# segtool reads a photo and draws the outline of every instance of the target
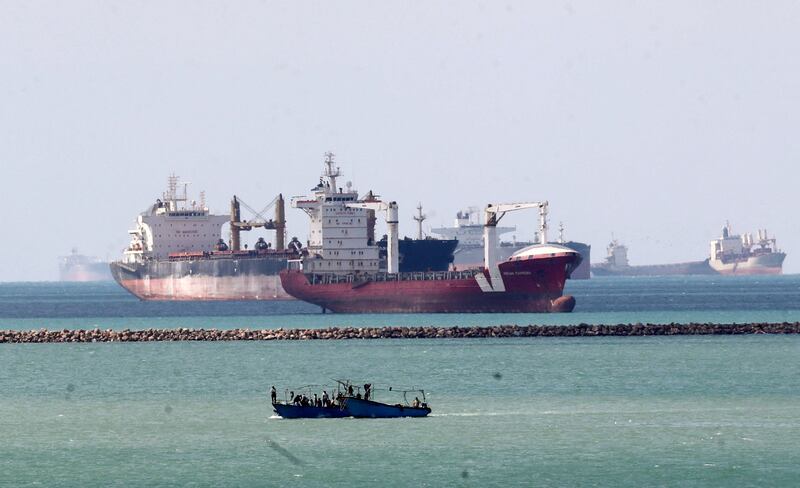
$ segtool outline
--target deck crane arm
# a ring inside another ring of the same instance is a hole
[[[485,258],[484,263],[487,269],[493,269],[496,265],[496,257],[497,235],[496,227],[500,220],[504,217],[507,212],[532,208],[538,208],[540,217],[539,222],[539,242],[543,244],[547,244],[547,225],[548,201],[542,201],[540,202],[529,202],[494,204],[488,204],[485,210],[484,241]]]
[[[399,272],[399,249],[398,226],[399,219],[398,215],[398,207],[396,202],[369,201],[367,202],[359,202],[346,204],[348,207],[365,209],[377,211],[386,211],[386,218],[388,239],[387,246],[387,273],[395,273]]]

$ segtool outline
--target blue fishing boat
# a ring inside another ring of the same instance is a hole
[[[279,401],[274,386],[271,391],[272,406],[275,413],[283,418],[340,418],[344,417],[375,418],[426,417],[431,411],[426,399],[424,390],[416,389],[376,388],[371,384],[366,384],[361,387],[353,384],[348,380],[336,380],[336,389],[322,385],[309,385],[298,388],[296,394],[294,390],[285,390],[284,401]],[[375,390],[383,390],[382,396],[402,395],[401,401],[396,403],[385,403],[374,400]],[[412,402],[408,401],[409,392],[415,395]],[[329,388],[333,398],[327,394]],[[317,395],[321,391],[323,395]]]
[[[273,403],[272,406],[275,413],[281,417],[289,419],[304,418],[340,418],[352,416],[342,408],[338,406],[319,407],[315,406],[308,406],[280,403]]]

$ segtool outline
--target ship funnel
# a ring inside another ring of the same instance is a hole
[[[231,250],[236,251],[240,250],[240,229],[239,224],[241,220],[240,206],[238,198],[234,195],[231,201],[230,229],[231,237],[231,244],[230,246]]]
[[[398,234],[399,216],[398,207],[396,202],[391,202],[388,207],[386,217],[388,235],[387,250],[387,269],[388,273],[397,273],[399,270],[399,239]]]
[[[275,249],[279,251],[285,250],[285,232],[286,228],[285,213],[285,205],[283,196],[279,193],[275,206],[275,219],[274,217],[275,225]]]

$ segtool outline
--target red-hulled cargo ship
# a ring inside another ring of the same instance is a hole
[[[293,200],[292,205],[305,211],[311,219],[308,253],[301,259],[289,261],[289,268],[280,273],[281,284],[288,294],[334,312],[365,313],[455,312],[570,312],[575,306],[574,298],[562,296],[565,281],[581,261],[580,254],[570,248],[553,244],[534,245],[520,250],[502,263],[496,263],[495,246],[487,246],[485,254],[485,265],[481,270],[399,273],[398,260],[398,210],[396,202],[382,202],[369,193],[363,200],[348,186],[346,191],[336,186],[336,179],[340,174],[338,167],[334,167],[332,154],[328,154],[323,179],[314,190],[314,195]],[[528,208],[538,208],[540,213],[540,231],[546,243],[546,225],[547,202],[489,205],[486,209],[485,242],[496,242],[497,224],[506,212]],[[386,211],[387,235],[386,270],[382,269],[377,247],[368,240],[368,212]]]
[[[542,246],[536,245],[520,251],[497,267],[493,277],[486,269],[461,271],[406,273],[376,273],[361,275],[352,274],[346,275],[306,273],[298,269],[281,271],[281,283],[286,292],[295,297],[334,312],[351,313],[437,313],[456,312],[465,313],[488,312],[571,312],[575,304],[575,298],[562,296],[564,284],[569,274],[580,262],[580,255],[572,249],[553,245]]]

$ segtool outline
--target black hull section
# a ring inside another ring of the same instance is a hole
[[[429,239],[414,239],[407,238],[399,240],[399,272],[447,271],[454,260],[454,253],[459,240]],[[381,250],[381,256],[385,258],[387,245],[385,240],[380,240],[378,244]]]

